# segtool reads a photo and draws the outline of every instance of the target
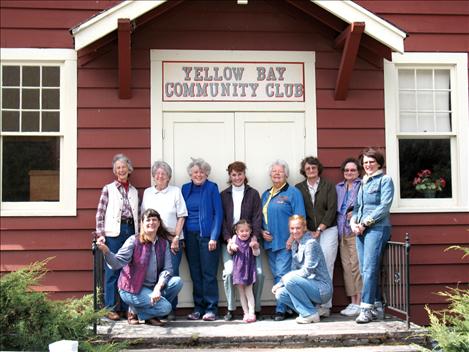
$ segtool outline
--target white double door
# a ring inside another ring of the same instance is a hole
[[[305,117],[304,112],[163,112],[163,159],[173,167],[172,183],[179,186],[189,181],[189,177],[186,170],[191,158],[202,158],[210,164],[212,169],[209,179],[217,183],[220,191],[227,187],[228,175],[226,170],[229,163],[236,160],[244,161],[247,166],[247,175],[251,186],[258,190],[260,194],[272,185],[267,171],[272,162],[278,159],[286,160],[290,167],[289,183],[294,184],[302,179],[299,173],[299,165],[306,152],[305,147]],[[184,284],[184,288],[179,297],[179,306],[192,306],[192,287],[185,257],[180,269]],[[272,284],[272,279],[266,259],[264,257],[264,270],[266,277],[263,293],[263,304],[274,304],[275,300],[270,291]],[[220,299],[222,306],[225,299],[223,288],[223,283],[219,281]],[[221,281],[221,267],[218,277]]]

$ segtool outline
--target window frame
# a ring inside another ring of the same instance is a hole
[[[2,194],[1,179],[4,165],[0,161],[0,191],[1,217],[18,216],[76,216],[77,182],[77,55],[74,49],[31,49],[1,48],[1,65],[55,65],[60,67],[60,132],[2,132],[0,138],[0,156],[3,152],[2,136],[60,136],[60,183],[59,188],[60,200],[56,202],[45,201],[37,202],[1,202]]]
[[[396,192],[392,206],[390,211],[396,213],[417,212],[421,213],[432,212],[454,212],[467,211],[469,207],[469,189],[467,180],[469,179],[469,144],[466,140],[469,133],[468,102],[468,59],[466,53],[445,53],[424,52],[400,54],[393,53],[391,62],[384,59],[385,117],[387,165],[387,173],[394,179]],[[398,72],[400,68],[423,69],[449,69],[451,84],[452,132],[399,132],[399,105]],[[451,152],[452,198],[421,198],[409,199],[400,197],[399,140],[404,138],[414,139],[443,138],[450,140]]]

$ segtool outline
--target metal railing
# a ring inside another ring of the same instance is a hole
[[[104,289],[104,260],[102,252],[98,248],[96,243],[96,239],[95,237],[92,243],[93,263],[93,302],[94,310],[97,311],[103,307],[103,303],[104,299],[103,295]],[[93,325],[93,330],[95,335],[97,332],[97,321]]]
[[[405,316],[407,328],[410,328],[410,244],[409,233],[405,234],[405,242],[399,242],[389,241],[383,259],[382,282],[384,299],[387,309],[398,314]]]

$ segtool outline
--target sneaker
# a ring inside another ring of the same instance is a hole
[[[208,312],[203,315],[202,320],[207,321],[215,321],[217,319],[216,315],[212,312]]]
[[[224,320],[227,321],[232,321],[234,318],[234,311],[231,311],[229,309],[224,317]]]
[[[318,309],[318,313],[320,317],[329,317],[330,315],[330,308],[319,307]]]
[[[384,320],[385,315],[383,303],[381,302],[375,302],[374,307],[372,310],[372,312],[374,320]]]
[[[305,317],[299,316],[295,319],[296,323],[300,324],[304,324],[317,323],[320,321],[320,315],[317,313],[310,315]]]
[[[355,323],[362,324],[369,323],[375,320],[373,316],[372,311],[370,308],[361,308],[358,316],[355,321],[357,322]]]
[[[340,314],[346,316],[350,317],[359,315],[360,311],[360,306],[355,304],[350,303],[346,308],[340,311]]]
[[[276,312],[275,315],[272,316],[272,319],[275,321],[281,321],[285,320],[286,316],[285,317],[285,313],[281,312]]]
[[[188,321],[189,320],[199,320],[201,317],[201,313],[196,311],[195,311],[191,313],[187,316]]]
[[[245,314],[243,318],[243,321],[247,323],[252,323],[256,321],[256,315],[254,314]]]

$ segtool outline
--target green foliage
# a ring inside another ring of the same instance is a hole
[[[428,329],[430,335],[437,344],[434,351],[455,352],[469,352],[469,289],[462,289],[458,288],[450,288],[445,292],[438,292],[437,294],[446,298],[449,303],[448,308],[438,311],[432,311],[427,305],[425,308],[429,316],[430,322]],[[469,255],[469,248],[464,248],[457,246],[452,246],[447,249],[454,249],[463,250],[465,253],[463,257]]]
[[[45,293],[33,290],[47,271],[45,267],[50,258],[40,262],[34,263],[27,267],[3,276],[0,280],[0,328],[0,350],[48,350],[48,345],[53,342],[65,339],[80,341],[80,350],[93,351],[93,335],[92,324],[100,317],[104,315],[105,311],[95,312],[93,308],[93,295],[87,295],[80,299],[70,299],[62,301],[49,300]],[[100,347],[94,350],[111,351],[112,349],[105,350]],[[116,345],[110,345],[106,348],[114,347],[117,352]]]

